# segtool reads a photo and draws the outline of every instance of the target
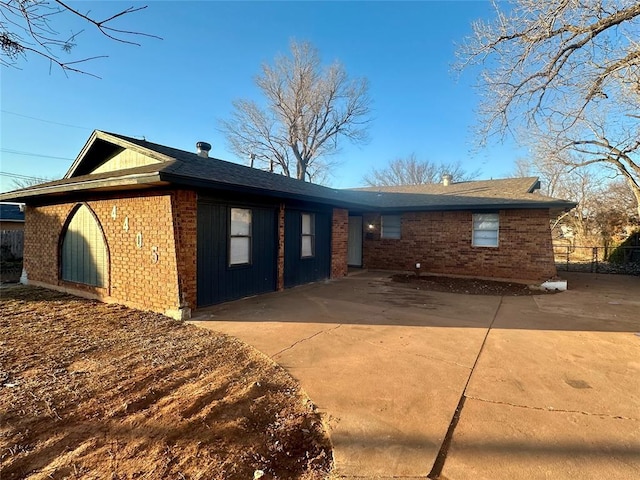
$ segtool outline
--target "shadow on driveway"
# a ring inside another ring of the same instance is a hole
[[[386,273],[371,272],[331,282],[320,283],[237,301],[197,311],[193,324],[234,335],[272,357],[297,379],[324,414],[334,447],[335,475],[349,478],[424,477],[431,471],[461,397],[467,399],[444,465],[444,478],[601,478],[588,473],[607,462],[609,478],[632,478],[639,468],[638,427],[640,356],[639,344],[640,278],[577,274],[567,275],[570,291],[552,295],[517,297],[472,296],[415,290],[408,285],[392,283]],[[609,456],[592,454],[608,445]]]

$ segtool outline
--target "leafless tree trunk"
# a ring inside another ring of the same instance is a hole
[[[296,178],[304,181],[318,178],[330,170],[333,164],[327,157],[338,149],[340,139],[347,139],[353,142],[366,142],[370,108],[370,100],[368,94],[368,83],[366,79],[350,79],[341,63],[335,62],[327,67],[322,66],[318,52],[311,44],[292,42],[290,56],[278,56],[272,65],[266,64],[262,66],[262,72],[256,79],[256,84],[264,95],[266,107],[262,107],[250,100],[238,100],[233,103],[234,109],[231,119],[221,122],[222,130],[226,135],[231,148],[235,153],[244,158],[254,155],[255,160],[267,163],[274,161],[284,175],[291,176],[295,168]]]
[[[635,0],[595,0],[587,2],[572,0],[549,1],[529,0],[512,0],[508,2],[494,3],[496,18],[490,22],[478,21],[473,24],[473,35],[465,41],[459,51],[461,68],[480,67],[480,83],[484,93],[481,109],[481,138],[485,141],[492,135],[512,134],[524,143],[543,145],[564,159],[569,167],[602,166],[623,178],[635,197],[640,215],[640,4]]]
[[[103,19],[98,19],[91,15],[90,10],[85,11],[59,0],[1,0],[0,5],[0,45],[1,51],[0,66],[16,66],[21,58],[26,59],[32,56],[41,57],[49,61],[51,65],[56,65],[66,72],[80,73],[98,77],[83,69],[81,65],[91,60],[107,57],[102,55],[65,61],[61,58],[61,53],[70,53],[75,46],[81,31],[64,36],[55,28],[54,21],[57,16],[69,14],[96,28],[101,34],[114,41],[134,45],[140,45],[132,38],[141,37],[161,38],[154,35],[114,27],[114,22],[121,17],[146,9],[147,6],[130,7],[117,11]]]
[[[471,172],[467,172],[462,166],[460,162],[450,163],[434,163],[427,160],[423,161],[418,160],[415,154],[413,153],[405,158],[398,158],[391,160],[386,168],[380,170],[372,168],[371,172],[364,176],[363,180],[367,185],[372,186],[414,185],[437,183],[441,181],[444,174],[450,174],[454,182],[463,181],[468,181],[478,177],[480,173],[478,170]]]

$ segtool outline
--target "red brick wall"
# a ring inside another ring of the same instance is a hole
[[[167,193],[88,201],[87,205],[95,214],[104,233],[109,254],[109,281],[106,289],[70,284],[59,279],[59,248],[60,236],[69,214],[77,203],[27,208],[25,226],[25,267],[29,280],[60,287],[75,288],[94,293],[103,299],[157,312],[178,311],[183,304],[195,305],[195,194],[189,192]],[[185,275],[179,291],[176,245],[180,246],[180,272]],[[140,232],[143,237],[142,249],[136,246],[136,235]],[[158,262],[153,261],[152,247],[157,247]],[[125,216],[129,221],[129,228],[126,232],[123,227]],[[114,220],[111,215],[113,206],[117,207],[117,214]]]
[[[348,233],[348,210],[342,209],[333,209],[332,222],[331,264],[331,278],[338,278],[346,276],[348,271],[348,253],[347,249]]]
[[[500,210],[499,247],[472,247],[472,212],[414,212],[401,214],[401,240],[380,239],[380,214],[364,214],[363,225],[373,224],[375,228],[371,232],[367,230],[363,244],[363,257],[364,267],[374,269],[413,270],[416,262],[421,263],[421,272],[543,281],[556,275],[551,242],[548,210]]]
[[[25,212],[24,253],[23,265],[28,274],[28,278],[49,284],[58,285],[59,245],[60,233],[69,213],[75,204],[66,204],[36,208],[27,206]]]
[[[197,305],[197,196],[194,191],[180,190],[173,194],[171,198],[173,219],[174,238],[176,239],[176,245],[180,306],[195,309]]]

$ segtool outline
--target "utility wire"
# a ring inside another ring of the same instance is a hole
[[[76,160],[75,159],[66,157],[62,157],[54,156],[39,154],[31,152],[20,151],[11,149],[0,148],[0,152],[21,155],[39,157],[46,158],[70,161]]]
[[[93,131],[93,129],[85,127],[69,124],[57,122],[36,117],[26,115],[2,109],[0,111],[3,113],[20,117],[56,125],[79,129]]]

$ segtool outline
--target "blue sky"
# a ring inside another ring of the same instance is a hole
[[[480,150],[475,148],[473,133],[478,97],[473,87],[476,72],[467,72],[458,78],[451,71],[456,44],[470,33],[472,20],[491,16],[489,1],[337,2],[275,2],[153,1],[145,2],[75,2],[71,4],[101,17],[132,5],[150,5],[146,10],[124,17],[118,26],[157,35],[163,40],[143,39],[140,47],[114,43],[69,16],[55,19],[55,27],[62,32],[84,30],[69,58],[106,54],[110,57],[86,63],[85,68],[102,79],[74,74],[66,75],[43,60],[34,57],[15,68],[1,68],[0,159],[2,172],[22,175],[61,178],[94,129],[102,129],[192,151],[199,139],[213,144],[213,157],[242,162],[227,151],[224,137],[218,130],[219,120],[228,118],[235,98],[261,99],[253,81],[262,63],[271,61],[278,53],[286,53],[290,39],[311,41],[319,50],[324,61],[341,60],[350,75],[368,77],[374,106],[369,143],[355,147],[344,143],[338,157],[342,164],[328,183],[336,187],[358,186],[371,167],[382,168],[392,159],[415,152],[419,158],[439,162],[461,161],[468,170],[481,169],[481,178],[502,178],[512,172],[514,160],[525,154],[511,144],[496,144]],[[9,176],[0,175],[0,188],[4,191],[14,188]]]

